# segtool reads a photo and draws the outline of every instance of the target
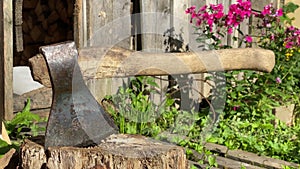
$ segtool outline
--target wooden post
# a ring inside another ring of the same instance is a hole
[[[13,31],[12,26],[13,28],[12,5],[12,0],[2,0],[0,3],[0,19],[2,24],[0,24],[0,123],[3,119],[8,120],[12,119],[13,115],[12,113],[13,111],[13,99],[12,78],[13,56]]]

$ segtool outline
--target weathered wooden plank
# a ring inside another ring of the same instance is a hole
[[[114,31],[112,38],[116,40],[113,41],[117,42],[116,44],[112,44],[112,45],[116,45],[120,47],[122,47],[126,49],[130,49],[131,47],[131,41],[130,43],[131,37],[131,26],[132,28],[131,21],[131,16],[130,18],[131,10],[130,12],[131,6],[131,0],[123,0],[121,1],[113,1],[113,33]]]
[[[0,3],[0,21],[1,19],[2,23],[0,26],[0,123],[2,119],[8,120],[12,118],[13,112],[13,101],[12,78],[13,56],[13,8],[12,1],[10,0],[2,0]]]
[[[15,41],[16,51],[18,52],[22,52],[24,50],[23,45],[23,36],[22,25],[17,25],[19,26],[15,26]]]
[[[73,26],[74,32],[74,39],[75,43],[78,48],[83,47],[84,43],[84,29],[83,12],[84,14],[83,4],[82,6],[84,0],[75,0],[74,7],[74,28]]]
[[[141,19],[140,23],[141,27],[141,41],[142,51],[145,51],[154,53],[166,51],[168,52],[171,50],[166,50],[167,46],[165,43],[168,37],[163,37],[164,33],[172,28],[171,24],[173,19],[173,11],[174,5],[170,2],[174,2],[171,0],[166,0],[162,1],[158,0],[140,0]],[[168,81],[161,79],[168,79],[168,76],[159,76],[155,81],[159,86],[161,94],[165,93],[167,91],[162,89],[167,89],[169,85]],[[152,93],[151,98],[156,103],[162,102],[161,97]]]
[[[5,107],[5,97],[4,99],[5,93],[5,86],[4,81],[5,83],[4,68],[3,70],[5,62],[4,59],[5,59],[4,54],[4,29],[3,25],[4,24],[0,25],[0,41],[1,39],[0,46],[0,50],[1,54],[0,59],[0,94],[0,124],[1,122],[0,129],[0,135],[2,138],[2,122],[4,117]],[[0,19],[3,20],[4,20],[4,13],[3,2],[4,1],[0,2]]]
[[[17,25],[22,25],[23,21],[22,17],[23,1],[24,0],[14,0],[14,24]]]
[[[189,1],[185,1],[171,0],[172,4],[173,11],[172,12],[172,17],[171,24],[173,28],[174,26],[174,33],[179,36],[176,36],[176,38],[182,42],[183,42],[183,46],[182,46],[185,50],[185,46],[188,44],[189,44],[189,22],[189,15],[188,15],[184,12],[190,5]]]
[[[164,39],[163,35],[165,31],[166,31],[172,27],[171,22],[170,24],[171,18],[171,13],[170,0],[166,0],[162,1],[158,0],[142,0],[140,4],[141,6],[141,22],[142,44],[142,50],[144,51],[161,52],[165,50]]]
[[[280,169],[281,168],[284,166],[287,166],[297,168],[300,166],[299,164],[292,163],[281,160],[268,157],[264,156],[259,156],[253,153],[247,152],[240,150],[229,150],[227,153],[226,157],[229,158],[236,159],[236,158],[240,160],[241,161],[254,164],[257,165],[261,165],[265,167],[272,168]]]
[[[123,47],[129,49],[130,43],[131,26],[130,7],[130,0],[119,1],[107,0],[100,1],[98,0],[77,0],[76,5],[76,9],[75,26],[77,34],[75,35],[75,39],[77,39],[78,47],[91,46],[114,46],[118,44]],[[120,44],[118,43],[123,42]]]
[[[101,1],[97,0],[77,0],[77,5],[75,21],[75,37],[76,43],[79,48],[87,46],[110,47],[115,46],[119,46],[130,50],[131,42],[130,43],[131,36],[131,24],[130,7],[131,1],[129,0],[118,1],[110,0],[105,0]],[[91,80],[87,80],[87,84],[93,95],[96,96],[110,94],[118,90],[118,88],[122,83],[117,82],[110,79],[105,79],[99,80],[93,79]],[[112,85],[114,86],[110,88],[106,87]]]
[[[23,94],[19,96],[15,96],[14,99],[15,102],[13,106],[14,110],[14,112],[17,112],[22,111],[28,98],[30,98],[31,102],[31,108],[32,110],[49,108],[51,107],[52,99],[52,90],[51,88],[43,87]]]
[[[204,50],[204,46],[200,46],[199,42],[196,40],[198,36],[195,31],[195,29],[193,25],[189,23],[188,24],[189,28],[189,40],[188,42],[189,50],[194,51],[200,51]],[[199,92],[200,92],[205,96],[203,97],[207,97],[210,95],[211,87],[207,83],[199,81],[197,84]],[[195,0],[189,0],[190,2],[188,7],[192,6],[196,6],[197,8],[197,9],[209,3],[214,3],[216,2],[206,1],[208,0],[203,1]],[[211,76],[205,73],[202,73],[200,74],[195,75],[197,79],[205,79],[206,77],[207,76]],[[190,21],[190,17],[188,14],[188,22],[191,22]],[[224,0],[226,1],[228,0]]]
[[[196,162],[192,161],[189,161],[190,166],[194,165],[192,166],[196,167],[200,169],[203,169],[207,167],[211,169],[219,169],[215,167],[211,167],[205,164],[200,164]]]
[[[195,34],[195,28],[191,25],[193,24],[189,24],[189,48],[194,51],[199,51],[203,49],[199,48],[199,44],[196,40],[197,38],[197,34]],[[199,8],[206,4],[206,1],[192,0],[190,0],[190,5],[193,6],[197,6],[195,7]],[[190,7],[189,5],[188,7]],[[190,17],[189,18],[190,20]]]
[[[238,161],[231,159],[218,156],[216,156],[216,163],[218,164],[218,168],[224,168],[237,169],[241,169],[242,167],[242,166],[248,169],[263,169],[262,167],[251,165],[251,164],[239,161]]]
[[[282,168],[282,166],[286,166],[295,167],[295,168],[299,167],[299,164],[292,163],[281,160],[268,157],[264,156],[259,156],[253,153],[248,152],[240,150],[230,150],[225,146],[215,144],[211,143],[206,143],[205,146],[207,150],[212,150],[210,151],[216,152],[225,156],[226,156],[226,158],[234,160],[237,160],[241,162],[246,163],[253,165],[270,168]],[[226,162],[222,159],[219,160]],[[244,167],[248,168],[247,166]]]

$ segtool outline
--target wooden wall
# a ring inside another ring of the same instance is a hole
[[[147,50],[153,52],[163,52],[165,48],[163,35],[166,30],[174,28],[173,34],[179,35],[184,45],[189,44],[190,49],[196,50],[200,50],[197,45],[191,24],[189,24],[189,16],[184,13],[185,9],[193,4],[199,7],[205,4],[214,3],[223,3],[229,7],[230,2],[234,3],[235,0],[230,1],[224,0],[208,0],[204,1],[194,0],[183,1],[177,0],[126,0],[122,1],[112,0],[75,0],[73,18],[74,16],[74,38],[79,48],[81,47],[98,44],[109,46],[117,44],[128,49],[141,50]],[[12,8],[12,0],[2,0],[0,4],[1,13],[0,18],[3,22],[0,28],[0,54],[0,106],[0,120],[4,118],[9,120],[12,116],[12,63],[13,57],[12,46],[12,27],[13,23]],[[101,82],[90,81],[89,87],[96,93],[101,93],[108,94],[115,91],[116,86],[129,79],[121,79],[117,82],[108,79]],[[159,14],[153,20],[153,15],[148,20],[147,15],[142,15],[134,19],[129,16],[132,13],[138,13],[140,12],[154,12]],[[280,0],[265,0],[263,1],[253,1],[255,7],[261,8],[262,4],[266,4],[270,2],[276,3]],[[110,86],[111,90],[106,88],[104,92],[96,88],[99,86]],[[200,84],[201,91],[205,91],[206,87],[202,84]],[[201,79],[205,75],[198,75]]]
[[[123,1],[109,0],[100,1],[94,0],[77,0],[80,8],[79,12],[82,17],[78,19],[77,30],[78,35],[76,40],[79,47],[96,46],[121,46],[128,49],[139,50],[155,53],[156,52],[173,52],[170,46],[166,51],[167,45],[164,43],[167,37],[163,36],[165,32],[172,29],[169,35],[182,42],[182,49],[178,50],[184,52],[185,46],[188,45],[190,50],[196,51],[204,48],[198,48],[198,44],[194,33],[194,29],[189,22],[189,16],[185,14],[185,8],[195,4],[198,8],[206,4],[217,3],[223,3],[226,9],[231,3],[235,3],[236,0],[229,1],[227,0],[208,0],[204,1],[194,0],[183,1],[175,0],[127,0]],[[89,79],[88,85],[94,95],[100,100],[107,94],[111,94],[117,91],[117,88],[125,83],[128,83],[128,79]],[[189,78],[204,79],[206,74],[198,74],[196,75],[188,75],[173,76],[171,77],[183,83],[176,83],[181,87],[185,85]],[[205,96],[209,95],[210,89],[206,83],[194,82],[193,86],[199,89]],[[200,96],[196,96],[190,92],[185,93],[182,91],[180,96],[182,100],[189,100],[191,97],[195,99]],[[253,1],[255,9],[262,9],[262,3],[267,4],[270,2],[276,3],[275,0],[264,0],[263,2]],[[157,83],[161,85],[160,88],[164,89],[170,84],[164,80],[157,80]],[[249,31],[246,21],[242,29],[246,32]],[[135,13],[142,13],[139,15],[136,14],[132,17],[125,17]],[[171,79],[165,76],[163,77],[158,77],[158,79]],[[238,45],[232,43],[233,47]],[[190,109],[190,105],[185,108]]]

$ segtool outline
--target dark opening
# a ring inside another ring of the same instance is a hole
[[[140,31],[141,33],[141,16],[138,14],[141,13],[140,4],[140,0],[131,0],[132,4],[132,14],[133,14],[131,19],[132,23],[132,29],[133,41],[133,45],[137,51],[142,50],[141,36]]]
[[[28,59],[36,55],[40,46],[51,44],[55,43],[74,39],[73,25],[74,21],[73,17],[74,10],[74,6],[75,0],[23,0],[22,7],[22,17],[21,32],[16,31],[17,26],[15,26],[14,35],[16,40],[17,35],[22,37],[22,42],[15,42],[14,45],[15,52],[14,53],[14,66],[28,65]],[[23,50],[21,51],[15,50],[21,48],[15,45],[23,45]],[[15,7],[14,9],[18,8],[18,4],[14,3]]]

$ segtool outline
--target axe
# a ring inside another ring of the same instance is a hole
[[[103,109],[92,95],[90,91],[85,84],[77,61],[78,53],[74,42],[66,42],[42,47],[41,46],[40,51],[43,55],[46,61],[50,75],[53,93],[53,98],[49,118],[47,124],[45,138],[45,148],[53,146],[69,146],[86,147],[96,145],[111,134],[118,133],[118,129],[111,118]]]

